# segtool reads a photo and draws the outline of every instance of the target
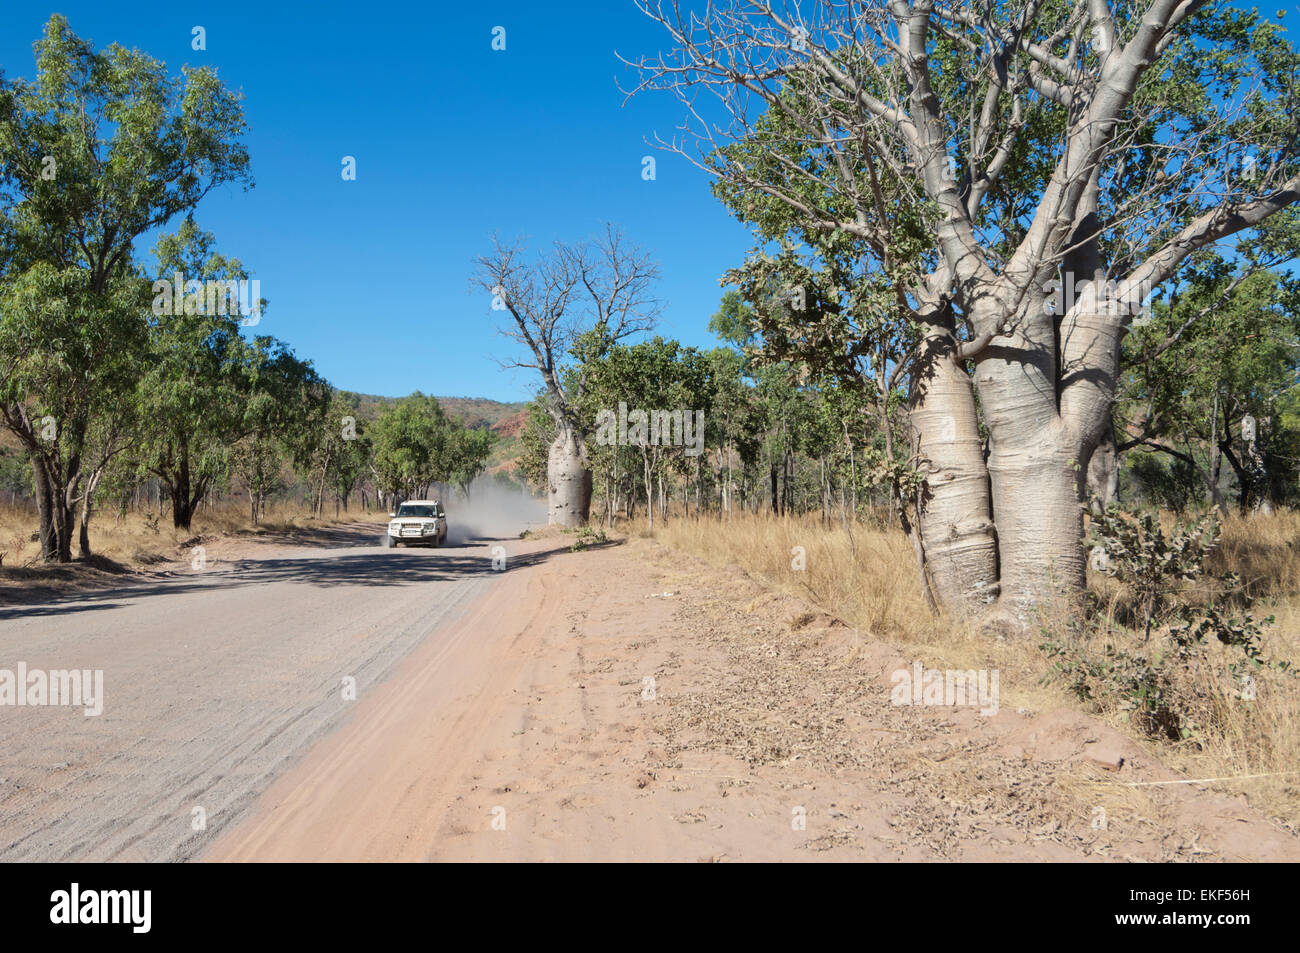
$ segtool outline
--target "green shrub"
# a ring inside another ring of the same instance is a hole
[[[1217,511],[1164,532],[1156,515],[1127,513],[1113,505],[1093,518],[1087,538],[1092,569],[1116,580],[1127,590],[1131,601],[1113,617],[1103,617],[1094,604],[1086,621],[1073,620],[1060,635],[1048,632],[1041,648],[1057,664],[1052,678],[1063,681],[1082,699],[1131,711],[1142,730],[1176,740],[1191,737],[1215,717],[1216,707],[1227,693],[1220,678],[1205,678],[1208,669],[1239,683],[1253,668],[1266,667],[1288,672],[1289,662],[1267,662],[1260,653],[1259,639],[1274,617],[1258,620],[1247,611],[1235,612],[1225,605],[1224,594],[1240,588],[1234,573],[1216,574],[1207,569],[1206,560],[1218,540],[1220,528]],[[1215,642],[1228,650],[1226,657],[1210,651]]]

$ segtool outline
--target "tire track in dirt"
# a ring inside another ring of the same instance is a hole
[[[892,705],[890,674],[915,661],[905,649],[865,638],[794,598],[768,590],[738,570],[718,570],[649,541],[635,540],[551,557],[511,570],[493,595],[405,660],[394,676],[358,704],[355,719],[323,740],[261,798],[244,821],[202,857],[217,860],[661,861],[774,860],[1280,860],[1300,858],[1300,841],[1235,797],[1183,787],[1124,788],[1122,782],[1173,778],[1151,749],[1074,710],[980,716],[974,709]],[[1099,770],[1089,756],[1100,746],[1126,755],[1119,775]],[[1105,806],[1109,826],[1093,826],[1098,806]]]
[[[203,855],[203,860],[424,860],[444,822],[442,810],[469,790],[465,779],[484,751],[510,741],[510,724],[505,715],[518,674],[528,666],[527,645],[539,632],[554,624],[563,607],[563,594],[547,588],[533,567],[508,573],[489,598],[480,600],[469,612],[411,654],[389,684],[359,701],[351,722],[319,744],[261,797],[249,817]]]
[[[10,611],[0,622],[0,667],[104,669],[105,713],[89,719],[77,708],[0,708],[0,855],[2,860],[185,860],[212,841],[285,767],[352,714],[356,704],[341,699],[341,679],[351,675],[362,698],[390,675],[398,661],[501,580],[490,571],[489,545],[384,552],[373,544],[379,529],[365,526],[339,533],[331,547],[244,543],[228,553],[214,547],[209,571],[100,592],[79,593],[42,605]],[[206,811],[206,830],[192,830],[192,811],[197,805]]]

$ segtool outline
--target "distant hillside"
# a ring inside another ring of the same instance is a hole
[[[498,441],[487,461],[488,471],[494,473],[501,471],[512,473],[516,467],[520,449],[520,437],[527,414],[525,402],[500,402],[484,398],[464,397],[435,397],[448,415],[458,418],[467,426],[473,428],[487,427],[498,433]],[[398,398],[361,394],[355,394],[360,400],[359,409],[363,417],[373,417],[384,407],[392,405]]]
[[[513,438],[519,436],[522,432],[527,419],[527,411],[522,409],[517,412],[501,419],[492,424],[492,428],[505,437]]]
[[[436,397],[440,405],[448,414],[458,418],[470,428],[491,427],[508,418],[523,415],[526,402],[500,402],[484,398],[466,397]],[[380,408],[394,404],[399,398],[365,394],[354,394],[360,401],[360,409],[365,416],[373,416]]]
[[[458,417],[468,426],[474,428],[486,426],[500,431],[499,425],[509,427],[507,422],[516,417],[522,420],[525,416],[525,402],[504,403],[482,398],[456,397],[437,397],[438,402],[448,414]],[[515,426],[512,433],[501,431],[503,435],[516,436],[520,427]]]
[[[517,468],[520,454],[522,449],[521,436],[527,417],[527,410],[522,409],[497,421],[490,428],[498,434],[498,441],[488,459],[488,471],[493,474],[504,471],[512,475]]]

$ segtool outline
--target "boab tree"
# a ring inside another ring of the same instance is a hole
[[[811,259],[856,253],[863,273],[892,289],[891,315],[915,335],[907,366],[914,458],[926,477],[918,522],[930,579],[939,598],[952,602],[997,592],[1013,611],[1056,590],[1078,591],[1086,581],[1080,499],[1093,454],[1108,434],[1122,337],[1151,293],[1174,282],[1197,251],[1230,238],[1253,239],[1300,197],[1297,152],[1297,57],[1279,29],[1256,14],[1194,0],[972,0],[956,6],[925,0],[850,0],[778,5],[762,0],[731,0],[695,13],[644,0],[641,9],[669,31],[671,50],[633,61],[641,89],[670,90],[687,106],[681,133],[659,144],[682,153],[716,177],[715,190],[760,236],[800,245]],[[792,327],[808,317],[786,304],[780,309]]]
[[[652,294],[659,270],[644,250],[628,242],[618,229],[607,225],[600,238],[572,244],[556,242],[548,253],[527,261],[522,243],[506,243],[494,237],[492,252],[477,259],[476,284],[492,296],[494,309],[507,311],[512,321],[502,333],[523,345],[524,356],[506,365],[533,369],[540,373],[555,434],[547,454],[548,522],[572,527],[588,522],[593,482],[586,449],[587,432],[578,408],[589,386],[585,359],[565,373],[565,364],[580,341],[585,358],[600,358],[615,342],[653,328],[661,304]]]

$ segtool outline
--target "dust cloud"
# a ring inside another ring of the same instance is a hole
[[[507,485],[488,477],[481,476],[470,485],[468,499],[458,490],[443,497],[443,506],[447,513],[448,531],[447,544],[459,545],[492,539],[517,538],[524,529],[546,524],[547,511],[545,502],[530,495],[520,487]]]

